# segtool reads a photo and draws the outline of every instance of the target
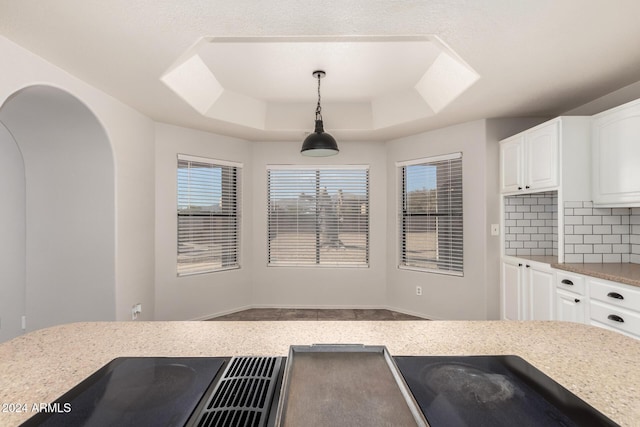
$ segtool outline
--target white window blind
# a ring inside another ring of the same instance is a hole
[[[399,164],[400,199],[399,204],[400,255],[399,266],[403,268],[410,268],[441,273],[463,275],[463,200],[462,177],[462,153],[454,154],[418,160]]]
[[[178,223],[177,272],[178,276],[222,270],[239,267],[240,211],[240,165],[183,155],[179,155],[177,173],[177,217]]]
[[[304,168],[268,167],[268,265],[273,266],[333,266],[337,267],[358,266],[368,266],[369,250],[369,170],[363,167],[327,169],[321,168],[308,169]]]

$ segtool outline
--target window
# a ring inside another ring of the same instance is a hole
[[[177,180],[177,233],[177,272],[178,276],[210,272],[239,267],[240,189],[240,176],[241,166],[237,164],[183,155],[178,155]]]
[[[400,255],[399,268],[410,268],[434,272],[459,275],[463,275],[463,221],[462,178],[462,153],[456,153],[448,155],[399,163],[400,198],[399,203]]]
[[[279,166],[268,168],[268,266],[330,266],[339,267],[368,266],[369,246],[369,172],[367,167],[354,167],[308,168]]]

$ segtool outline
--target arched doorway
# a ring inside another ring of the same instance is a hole
[[[6,145],[12,142],[19,148],[24,164],[24,220],[17,223],[17,228],[24,227],[23,242],[19,241],[18,233],[12,233],[11,238],[0,243],[4,250],[24,246],[23,255],[24,275],[23,284],[12,279],[11,287],[23,287],[27,331],[69,322],[93,320],[113,320],[115,316],[115,215],[114,162],[109,140],[104,129],[94,114],[78,99],[64,90],[48,86],[38,85],[25,88],[12,95],[0,109],[0,121],[8,132],[0,135],[0,142]],[[19,207],[8,206],[14,217],[19,215]],[[13,190],[13,198],[19,204],[19,190]],[[17,266],[9,275],[19,278]],[[0,179],[5,179],[5,169],[0,167]]]

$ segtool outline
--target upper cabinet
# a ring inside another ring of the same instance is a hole
[[[558,183],[558,122],[552,121],[519,134],[501,142],[500,156],[501,176],[501,193],[512,193],[542,190],[557,187]]]
[[[640,206],[640,99],[593,116],[592,129],[592,148],[593,152],[592,177],[593,200],[595,204],[603,206]]]
[[[590,173],[589,126],[587,117],[558,117],[506,139],[500,142],[500,178],[501,192],[505,194],[513,194],[551,190],[563,186],[568,186],[570,193],[586,193],[587,200],[590,196]],[[582,194],[571,194],[576,198]]]

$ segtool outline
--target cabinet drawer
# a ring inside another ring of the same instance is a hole
[[[600,301],[610,305],[635,311],[640,313],[640,290],[633,289],[629,286],[626,286],[611,282],[594,279],[589,279],[589,285],[590,297],[592,299]]]
[[[591,320],[617,330],[623,331],[634,335],[640,338],[640,313],[628,311],[611,305],[602,303],[591,299],[590,306],[590,316]]]
[[[558,289],[562,289],[571,292],[584,296],[585,294],[585,278],[582,276],[561,271],[556,271],[556,285]]]

